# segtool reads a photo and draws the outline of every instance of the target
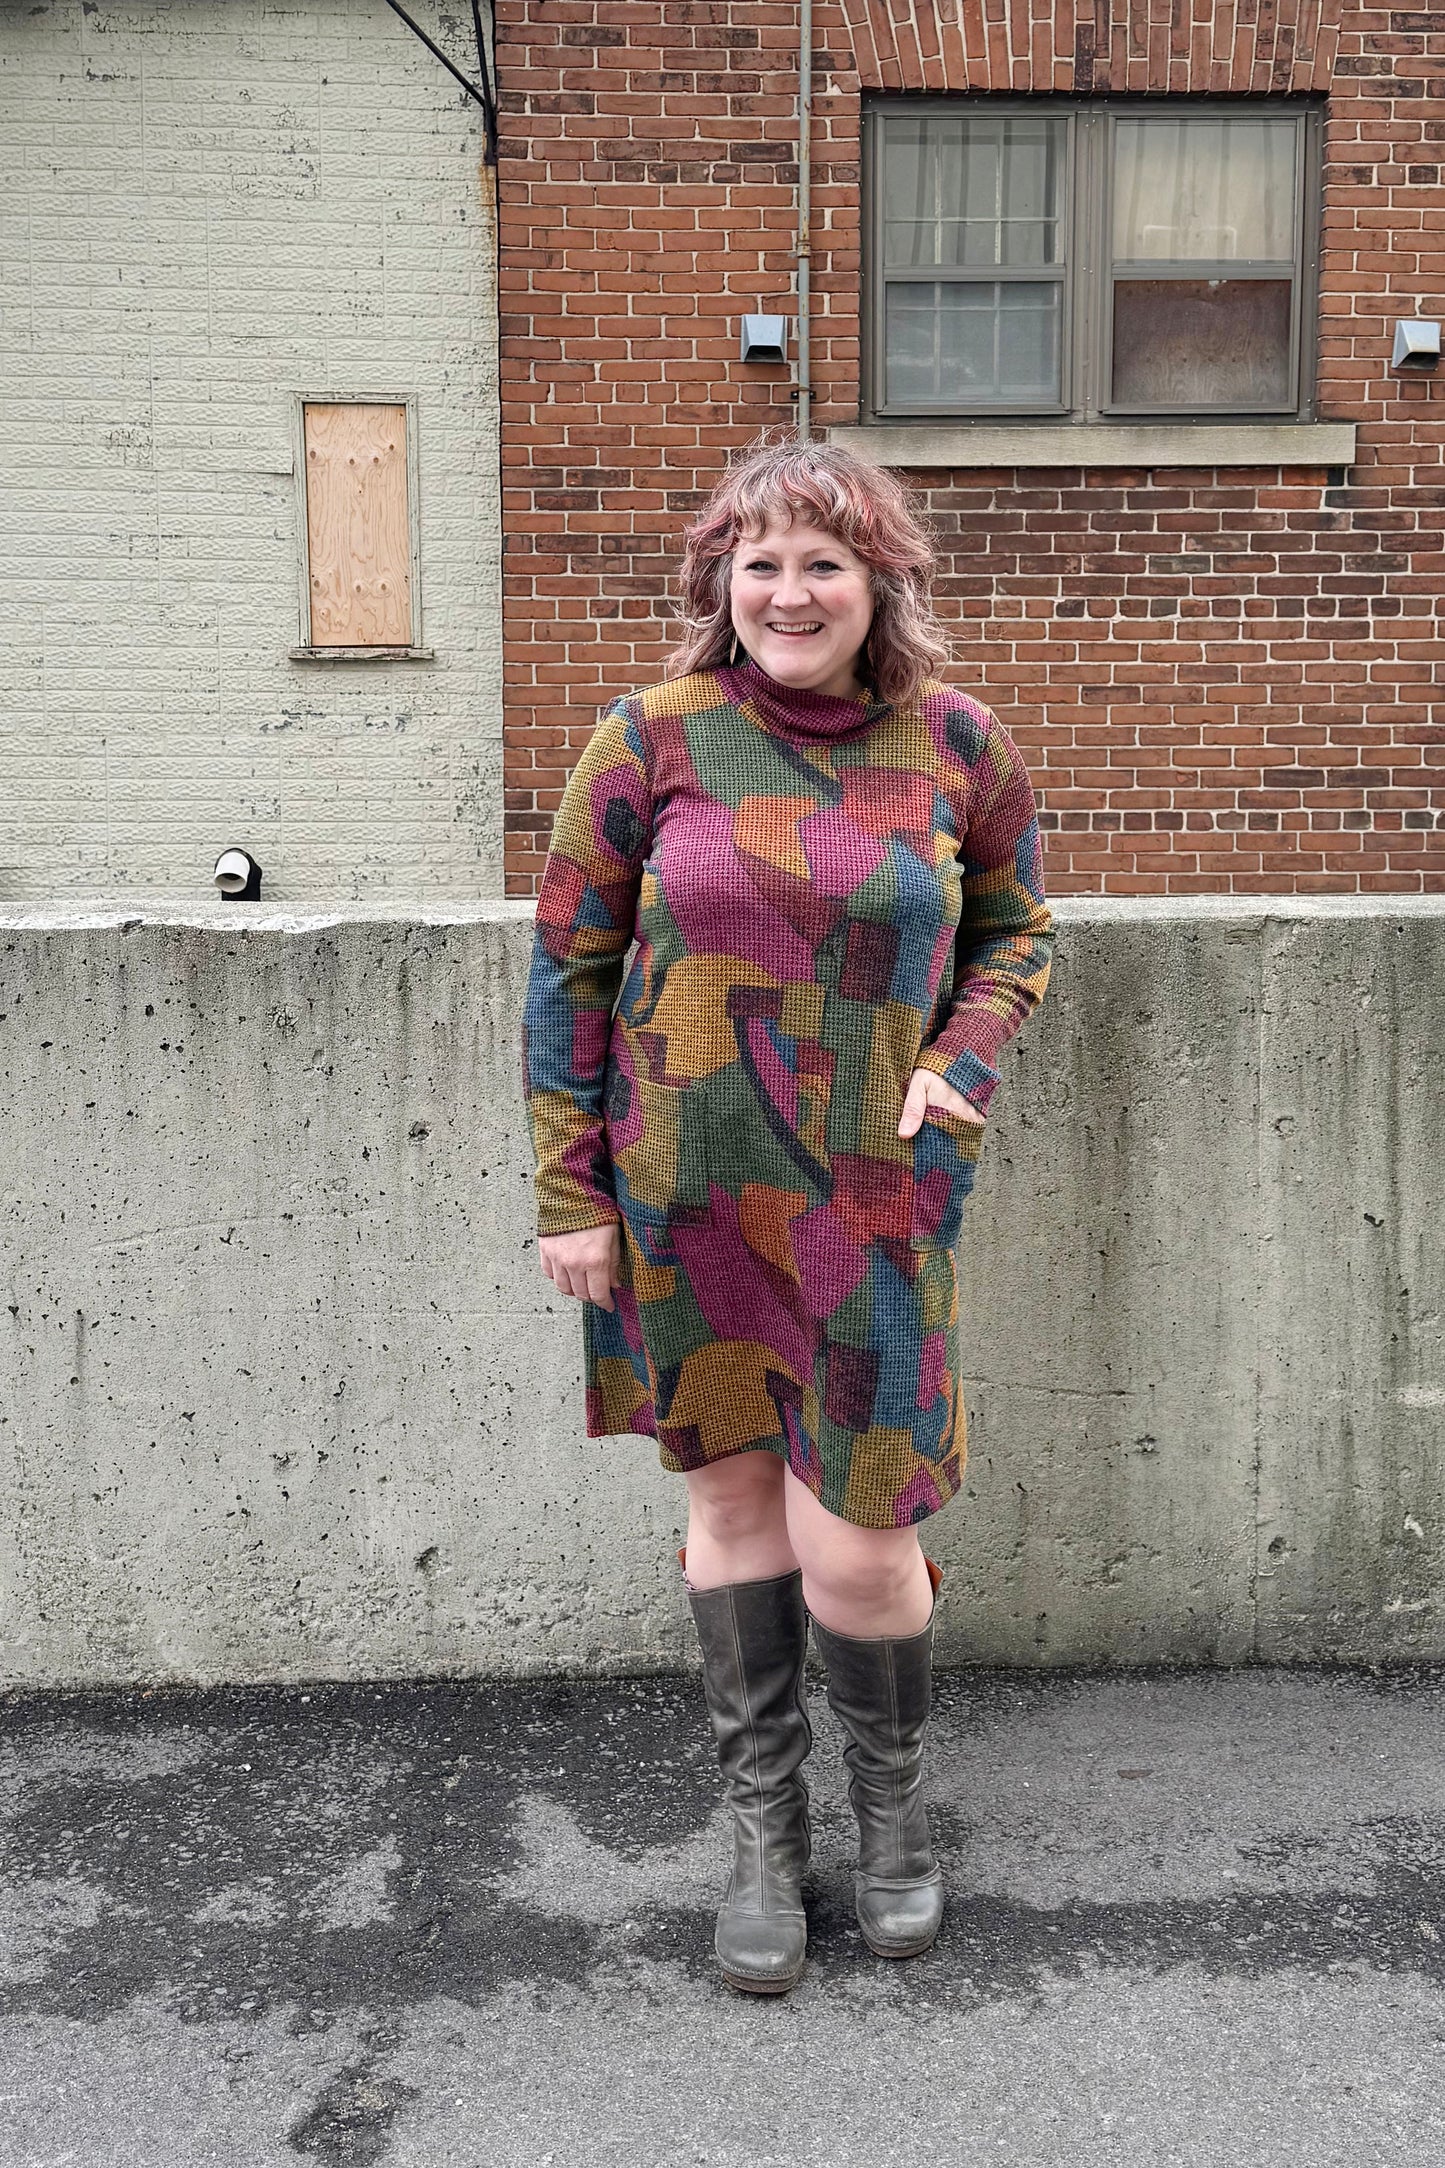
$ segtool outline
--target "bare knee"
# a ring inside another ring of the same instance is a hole
[[[706,1534],[716,1543],[733,1545],[783,1527],[782,1466],[771,1454],[742,1453],[688,1475],[690,1513],[696,1516]]]
[[[830,1532],[828,1541],[809,1545],[802,1555],[805,1577],[823,1612],[861,1612],[880,1617],[889,1616],[907,1602],[916,1585],[919,1568],[919,1546],[911,1531],[867,1531],[850,1529],[842,1537]]]
[[[689,1587],[703,1591],[728,1582],[767,1579],[797,1571],[797,1563],[789,1539],[782,1485],[783,1466],[770,1452],[754,1451],[735,1455],[688,1475],[689,1509],[685,1559]]]
[[[860,1636],[911,1634],[926,1625],[932,1609],[932,1588],[915,1528],[864,1528],[830,1512],[807,1487],[789,1475],[785,1496],[790,1536],[802,1570],[805,1601],[819,1624],[841,1634]]]

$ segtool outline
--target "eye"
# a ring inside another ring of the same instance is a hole
[[[745,569],[751,572],[769,572],[777,569],[773,561],[761,558],[746,561]],[[841,569],[837,561],[824,557],[812,560],[809,569],[837,570]]]

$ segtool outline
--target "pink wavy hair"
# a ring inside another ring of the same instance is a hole
[[[910,700],[926,678],[935,677],[952,660],[951,640],[932,609],[935,539],[909,493],[891,471],[871,466],[840,446],[790,437],[772,442],[765,434],[731,463],[694,522],[687,528],[679,579],[681,603],[674,615],[685,630],[663,668],[667,680],[728,663],[734,636],[730,605],[731,557],[739,541],[759,538],[775,517],[785,525],[800,516],[847,545],[867,566],[875,613],[857,668],[881,699],[896,705]]]

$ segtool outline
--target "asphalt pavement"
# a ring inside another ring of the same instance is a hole
[[[957,1673],[940,1676],[928,1795],[951,1895],[937,1946],[902,1965],[870,1956],[851,1917],[850,1838],[837,1736],[815,1685],[815,1858],[809,1971],[789,1998],[740,1997],[720,1984],[710,1948],[727,1844],[699,1681],[679,1679],[20,1696],[0,1700],[0,2155],[2,2168],[267,2168],[382,2163],[387,2168],[911,2168],[950,2162],[1027,2168],[1442,2168],[1445,2140],[1445,1672],[1309,1670]]]

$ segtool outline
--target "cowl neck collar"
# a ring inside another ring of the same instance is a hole
[[[783,684],[766,672],[749,656],[742,664],[722,666],[716,671],[730,698],[750,709],[765,727],[785,736],[818,740],[838,740],[859,734],[890,711],[891,704],[883,700],[870,688],[858,697],[843,697]]]

